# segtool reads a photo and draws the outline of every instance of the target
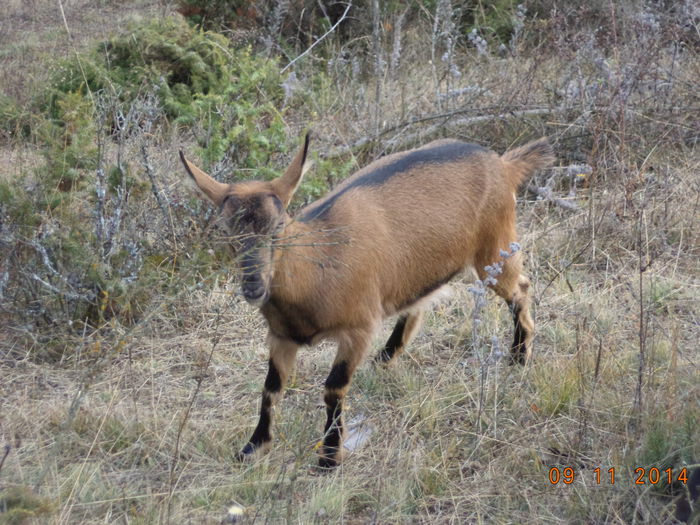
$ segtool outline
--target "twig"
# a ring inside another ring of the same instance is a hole
[[[59,0],[58,4],[60,9],[61,15],[67,34],[68,38],[70,42],[76,57],[77,62],[82,76],[85,83],[84,85],[88,95],[90,99],[94,105],[94,97],[87,78],[82,62],[81,58],[74,41],[73,36],[69,28],[67,20],[64,9],[62,0]]]
[[[153,168],[150,161],[146,147],[146,144],[141,144],[141,151],[144,164],[144,168],[151,183],[151,188],[157,204],[167,221],[169,217],[166,209],[159,189],[157,185]]]
[[[53,285],[42,279],[35,273],[32,273],[31,276],[34,280],[38,282],[55,294],[62,296],[66,299],[70,300],[83,301],[90,301],[94,298],[87,295],[61,290]]]
[[[222,334],[218,329],[221,316],[221,312],[217,310],[217,316],[214,323],[214,329],[216,333],[216,338],[213,342],[206,361],[200,366],[200,372],[196,377],[196,386],[188,404],[178,427],[169,476],[166,518],[165,522],[170,524],[170,519],[172,504],[172,499],[175,483],[175,472],[178,462],[180,454],[180,447],[181,437],[185,426],[190,417],[191,410],[200,390],[205,377],[206,371],[209,367],[215,350],[222,338]]]
[[[379,133],[381,117],[380,112],[381,105],[382,71],[381,45],[380,38],[380,15],[379,0],[372,0],[372,17],[373,21],[372,40],[372,44],[374,56],[375,78],[375,105],[374,114],[375,120],[374,124],[375,134]]]
[[[4,298],[4,294],[5,288],[9,279],[9,271],[2,271],[0,274],[0,300],[1,302]]]
[[[646,335],[644,297],[643,275],[648,266],[643,263],[642,226],[644,209],[638,215],[638,238],[637,242],[638,256],[639,316],[639,327],[638,331],[639,349],[639,356],[637,380],[634,401],[634,408],[637,417],[640,417],[643,404],[643,379],[646,362]]]
[[[99,251],[100,260],[104,260],[105,256],[105,247],[106,241],[105,236],[107,232],[105,217],[105,198],[106,194],[105,183],[105,174],[103,164],[103,155],[100,135],[98,132],[98,166],[96,171],[95,188],[96,199],[95,208],[95,232],[97,244]]]
[[[65,436],[65,431],[71,427],[81,405],[84,397],[90,387],[94,384],[94,380],[99,372],[98,365],[98,361],[94,366],[87,369],[79,386],[77,391],[74,395],[67,413],[66,419],[62,422],[59,428],[60,432],[58,433],[45,462],[39,475],[34,485],[34,491],[37,492],[49,471],[51,459],[60,457],[60,452],[64,444]]]
[[[52,262],[46,248],[37,241],[23,241],[29,246],[35,249],[41,256],[43,264],[50,273],[61,281],[67,288],[74,288],[66,277],[60,273]],[[91,294],[87,295],[72,291],[62,290],[41,278],[37,273],[32,273],[31,277],[46,288],[59,295],[67,299],[72,300],[92,301],[94,298]]]
[[[279,73],[283,73],[297,61],[306,55],[319,43],[323,40],[338,27],[339,24],[345,19],[348,12],[352,6],[352,3],[349,2],[343,14],[339,20],[323,35],[317,40],[306,50],[287,64]]]
[[[578,261],[585,251],[587,251],[593,242],[596,234],[600,228],[610,208],[609,204],[601,213],[597,224],[594,224],[593,231],[593,235],[581,249],[571,259],[557,274],[552,277],[539,293],[537,298],[535,298],[535,303],[539,304],[544,294],[557,278],[561,276],[565,271]]]
[[[1,470],[3,466],[5,461],[9,454],[11,449],[11,446],[7,443],[4,447],[4,452],[3,456],[0,460],[0,470]]]

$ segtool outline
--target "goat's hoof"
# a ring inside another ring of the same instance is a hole
[[[235,457],[236,461],[241,462],[251,462],[255,459],[258,448],[254,444],[249,442],[240,451],[236,453]]]
[[[342,445],[340,448],[336,447],[324,447],[323,453],[320,456],[318,462],[319,469],[327,471],[337,468],[341,464],[344,454],[343,454]]]
[[[520,365],[525,366],[530,360],[530,353],[520,350],[512,350],[510,354],[510,358],[509,363],[512,365]]]
[[[371,363],[376,366],[385,366],[389,364],[392,360],[392,356],[388,354],[385,350],[383,350],[377,353]]]
[[[319,469],[323,471],[329,471],[337,468],[340,463],[335,458],[326,456],[320,456],[318,463]]]
[[[508,362],[509,364],[514,366],[517,365],[523,365],[525,364],[525,360],[523,356],[516,354],[511,354],[510,358]]]
[[[524,354],[511,354],[509,364],[515,366],[517,365],[524,366],[530,362],[530,358]]]
[[[372,360],[372,364],[375,369],[390,369],[396,364],[397,360],[395,357],[389,358],[383,358],[380,353],[376,358]]]

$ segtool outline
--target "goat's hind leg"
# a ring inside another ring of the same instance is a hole
[[[526,364],[531,359],[534,334],[534,323],[530,313],[530,281],[522,272],[522,261],[520,253],[516,253],[504,261],[502,274],[496,277],[497,283],[492,286],[495,292],[505,300],[508,305],[513,316],[514,326],[514,338],[511,350],[511,359],[513,363]]]
[[[271,429],[273,410],[274,406],[281,400],[289,376],[294,367],[297,352],[299,345],[288,339],[282,339],[269,334],[268,341],[270,348],[269,366],[262,394],[259,421],[249,441],[236,456],[239,461],[252,460],[256,455],[266,453],[271,447]]]
[[[383,349],[379,352],[375,358],[376,363],[388,365],[392,363],[404,350],[418,331],[423,321],[423,311],[414,311],[400,316],[392,332]]]
[[[518,278],[517,290],[513,293],[512,298],[508,305],[512,312],[514,323],[514,338],[511,350],[511,358],[514,363],[525,364],[530,360],[532,353],[534,334],[534,322],[530,313],[530,297],[529,293],[530,283],[529,279],[525,276],[521,274]]]

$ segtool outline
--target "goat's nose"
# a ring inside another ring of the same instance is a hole
[[[255,279],[246,280],[242,286],[242,290],[245,300],[254,305],[259,305],[265,302],[268,294],[265,286],[259,278],[253,278]]]

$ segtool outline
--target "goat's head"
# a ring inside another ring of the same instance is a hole
[[[288,217],[286,210],[307,168],[306,161],[309,139],[308,133],[303,145],[284,174],[273,181],[246,181],[230,184],[224,184],[217,181],[187,160],[181,150],[180,157],[188,174],[195,185],[195,190],[199,196],[217,206],[220,210],[221,222],[230,235],[232,247],[240,259],[240,266],[242,273],[242,292],[247,301],[256,306],[262,306],[269,299],[272,276],[274,271],[273,262],[273,250],[275,237],[284,226]]]

